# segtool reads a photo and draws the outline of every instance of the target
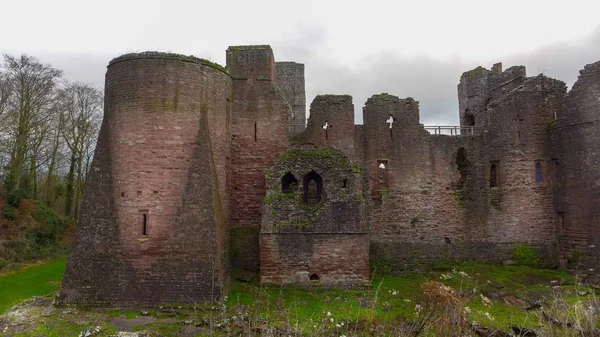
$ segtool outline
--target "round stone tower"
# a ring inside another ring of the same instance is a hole
[[[188,56],[151,52],[124,55],[111,61],[106,74],[104,119],[78,225],[69,259],[61,293],[66,302],[156,303],[165,302],[185,302],[218,298],[228,283],[226,213],[227,208],[226,189],[227,179],[225,167],[229,152],[229,103],[232,87],[231,78],[225,69],[208,61]]]

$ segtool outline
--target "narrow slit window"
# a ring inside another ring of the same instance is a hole
[[[142,212],[142,235],[147,236],[148,234],[148,214],[144,212],[143,214]]]
[[[347,179],[343,179],[342,184],[342,188],[345,188],[343,189],[347,188]]]
[[[537,161],[535,165],[535,173],[536,183],[538,184],[542,184],[543,182],[543,175],[542,166],[541,162]]]
[[[552,162],[552,175],[553,183],[558,185],[558,175],[559,163],[558,159],[553,159]]]
[[[254,140],[256,143],[257,139],[257,122],[255,122],[254,125]]]
[[[490,166],[490,187],[497,187],[498,185],[498,178],[497,165],[496,163],[492,163]]]

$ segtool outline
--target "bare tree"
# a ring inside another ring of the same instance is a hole
[[[61,116],[61,134],[65,142],[71,153],[70,157],[69,172],[67,178],[67,185],[65,207],[65,212],[68,216],[73,214],[73,205],[75,208],[74,214],[77,218],[79,202],[81,198],[81,187],[85,179],[86,169],[83,165],[87,165],[99,128],[100,123],[102,116],[102,91],[90,85],[79,83],[67,84],[59,93]]]
[[[0,73],[0,117],[1,117],[7,108],[11,91],[10,84],[6,77],[3,73]]]
[[[28,154],[35,157],[37,155],[35,145],[40,144],[39,137],[44,137],[34,130],[39,131],[39,127],[45,124],[50,116],[49,109],[54,98],[55,87],[62,75],[62,71],[54,68],[50,65],[42,63],[34,57],[22,55],[18,58],[5,54],[3,67],[5,80],[8,84],[9,92],[7,106],[12,115],[12,133],[14,141],[10,156],[9,175],[11,183],[9,188],[9,192],[17,191],[20,187]],[[30,157],[30,165],[38,166],[34,159],[32,163]]]
[[[53,117],[50,121],[50,143],[48,149],[48,159],[47,174],[45,188],[45,200],[48,205],[53,206],[55,197],[55,190],[57,179],[57,170],[60,158],[59,153],[64,144],[62,141],[61,133],[63,129],[63,124],[64,120],[60,113],[60,99],[57,99],[54,105],[53,109],[56,113],[52,114]]]

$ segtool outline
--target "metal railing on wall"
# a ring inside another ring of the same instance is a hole
[[[475,131],[475,126],[426,126],[424,127],[430,134],[437,135],[448,135],[452,136],[469,135],[473,135]]]

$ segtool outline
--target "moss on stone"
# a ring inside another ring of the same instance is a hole
[[[125,54],[113,59],[109,62],[109,66],[120,62],[139,59],[161,59],[176,60],[186,62],[195,63],[207,66],[220,71],[224,73],[229,75],[229,74],[226,68],[214,62],[204,59],[200,58],[190,55],[189,56],[180,54],[160,52],[156,51],[145,51],[147,52]]]
[[[458,206],[464,207],[466,204],[466,190],[455,190],[454,193],[455,200]]]
[[[340,169],[349,169],[354,171],[354,167],[346,156],[342,153],[332,148],[324,148],[322,149],[292,149],[281,155],[276,162],[276,167],[280,164],[288,162],[317,161],[323,162],[327,161],[331,167],[336,167]]]
[[[469,71],[464,72],[462,75],[462,77],[474,77],[479,74],[487,71],[490,71],[481,66],[479,66]]]
[[[287,221],[273,221],[273,226],[276,227],[288,227],[301,228],[305,228],[309,226],[312,222],[314,219],[310,218],[312,219],[297,220]]]
[[[236,51],[251,50],[272,50],[271,46],[269,45],[240,45],[236,46],[229,46],[228,50]]]

